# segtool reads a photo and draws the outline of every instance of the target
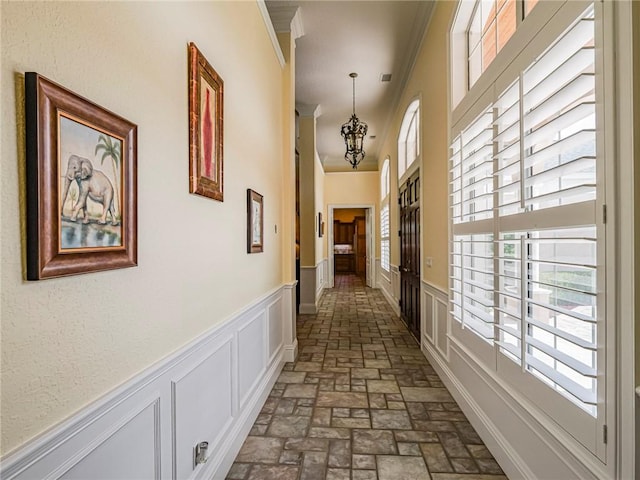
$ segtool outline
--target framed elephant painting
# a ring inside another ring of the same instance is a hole
[[[34,72],[26,72],[25,77],[27,218],[27,280],[36,280],[133,266],[137,264],[137,126],[128,121],[81,97]]]
[[[217,200],[223,201],[223,113],[224,99],[223,92],[224,86],[223,81],[199,50],[193,42],[188,45],[189,81],[189,124],[190,192]]]

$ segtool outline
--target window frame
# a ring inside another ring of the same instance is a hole
[[[421,131],[421,97],[416,97],[411,100],[404,113],[398,135],[397,149],[398,155],[397,170],[399,185],[414,171],[414,166],[420,164],[422,146]],[[408,151],[409,137],[415,136],[415,156],[408,162]]]
[[[451,86],[449,98],[450,116],[450,132],[449,143],[485,109],[496,101],[499,93],[504,91],[516,77],[533,59],[542,54],[591,3],[595,3],[600,20],[596,25],[596,44],[604,45],[603,51],[596,58],[596,70],[604,73],[603,63],[611,65],[613,53],[612,31],[610,21],[604,15],[612,15],[611,8],[598,2],[581,1],[547,2],[546,8],[533,8],[525,20],[518,25],[512,38],[471,89],[461,88],[460,78],[466,81],[463,62],[454,62],[456,52],[460,53],[460,24],[467,24],[464,15],[471,15],[470,2],[461,1],[451,24],[449,51],[451,61],[449,70]],[[600,100],[596,107],[596,114],[602,124],[598,126],[598,158],[604,158],[606,163],[599,161],[598,182],[598,193],[595,209],[598,213],[605,203],[613,205],[612,187],[613,178],[610,161],[614,147],[612,107],[606,108]],[[612,274],[614,255],[612,251],[615,231],[613,225],[603,223],[596,216],[599,242],[597,262],[599,267],[598,288],[603,290],[604,307],[608,319],[615,318],[614,291],[615,279]],[[604,385],[599,394],[600,412],[596,421],[598,429],[608,424],[610,429],[615,423],[615,351],[607,347],[602,356],[604,362],[598,364],[599,373],[604,373],[601,381]],[[449,320],[452,331],[451,341],[472,352],[476,359],[495,375],[500,375],[496,370],[498,349],[483,342],[478,336],[454,322],[450,315]],[[545,397],[546,385],[539,385],[543,388],[532,391],[513,392],[513,397],[530,409],[547,418],[547,405],[536,405],[530,400],[539,395]],[[593,446],[584,451],[595,455],[603,462],[608,458],[607,464],[613,465],[613,442],[604,445],[600,429],[595,437]],[[554,421],[542,421],[544,425],[563,441],[578,448],[585,448],[566,431],[557,426]],[[610,340],[616,331],[611,321],[603,322],[599,327],[598,344],[610,346]],[[601,73],[597,81],[600,99],[604,95],[606,75]],[[453,223],[450,209],[450,242],[453,242]],[[471,227],[469,233],[482,233],[483,230],[474,231]],[[511,372],[515,378],[523,372]],[[513,379],[509,378],[508,383],[519,383]],[[448,288],[452,289],[452,279]],[[603,176],[605,168],[608,174]],[[606,237],[601,234],[606,231]]]
[[[450,87],[449,106],[449,111],[458,111],[465,110],[472,106],[469,99],[469,93],[475,93],[470,96],[474,98],[482,92],[491,87],[494,78],[507,67],[515,55],[521,50],[521,46],[537,34],[562,6],[567,1],[546,2],[545,8],[535,8],[537,4],[532,7],[530,12],[525,14],[524,0],[516,0],[516,24],[515,31],[503,47],[496,53],[495,57],[472,85],[470,81],[469,74],[468,28],[477,3],[483,0],[469,1],[464,0],[459,2],[450,26],[448,39],[449,47],[449,83]],[[451,124],[455,124],[458,119],[453,118]]]
[[[500,18],[500,14],[510,8],[507,4],[511,1],[514,5],[515,24],[513,28],[517,30],[518,25],[524,18],[525,4],[526,0],[504,0],[500,6],[500,0],[491,0],[493,3],[491,10],[484,25],[482,23],[483,10],[486,0],[476,0],[473,4],[473,9],[465,30],[465,36],[467,60],[466,71],[467,69],[467,89],[471,89],[476,81],[493,61],[512,37],[513,33],[505,40],[502,46],[500,44],[500,31],[499,26]],[[487,30],[494,29],[495,43],[493,57],[485,67],[484,65],[484,44],[485,38],[490,34],[484,29],[487,24],[490,26]],[[480,70],[478,76],[473,80],[471,74],[472,57],[480,48]],[[476,15],[480,15],[480,32],[473,33],[473,24],[476,19]],[[474,46],[471,45],[471,34],[478,35],[478,39]],[[496,25],[491,26],[492,23]]]

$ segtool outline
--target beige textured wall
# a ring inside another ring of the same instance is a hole
[[[287,282],[296,280],[295,261],[295,223],[296,219],[295,190],[295,138],[296,134],[295,129],[295,43],[290,32],[276,34],[286,62],[282,72],[283,77],[282,88],[283,135],[282,150],[283,171],[282,184],[282,217],[277,227],[281,232],[283,255],[283,281]]]
[[[2,453],[7,453],[172,352],[282,283],[282,243],[273,226],[282,219],[282,73],[256,2],[36,2],[2,2],[1,7],[2,66],[1,71],[1,225]],[[24,199],[24,119],[21,75],[26,71],[35,71],[138,124],[139,267],[35,282],[24,281],[24,219],[20,218]],[[225,82],[224,154],[225,197],[222,203],[188,193],[187,43],[194,40]],[[246,255],[246,188],[251,188],[264,195],[265,253]]]
[[[379,233],[379,172],[375,171],[371,172],[329,172],[325,173],[324,198],[325,205],[374,205],[375,235],[374,243],[376,246],[376,257],[380,256]],[[325,256],[328,254],[325,249]]]
[[[325,179],[324,195],[326,204],[340,205],[361,204],[377,204],[379,196],[379,173],[376,171],[372,172],[326,172]]]
[[[316,154],[315,131],[316,121],[314,115],[306,116],[300,115],[299,120],[299,164],[300,204],[300,253],[301,267],[312,267],[316,265],[316,248],[315,244],[316,230],[316,217],[317,213],[316,206],[315,179],[315,160]]]
[[[422,161],[421,168],[421,194],[423,210],[422,278],[446,291],[448,287],[448,153],[447,54],[447,39],[450,22],[457,2],[436,2],[432,18],[426,35],[389,130],[383,141],[379,164],[380,168],[387,154],[390,158],[390,177],[392,205],[397,196],[397,142],[399,129],[406,109],[414,98],[421,98]],[[398,265],[400,260],[398,236],[391,235],[391,264]],[[398,209],[390,207],[390,232],[398,231]],[[427,268],[424,263],[425,257],[433,257],[432,268]]]

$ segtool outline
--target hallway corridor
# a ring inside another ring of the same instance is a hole
[[[227,477],[236,480],[450,480],[461,479],[490,480],[507,479],[423,355],[416,342],[395,314],[380,291],[366,287],[360,278],[351,275],[336,277],[336,288],[325,290],[317,315],[299,315],[298,322],[299,355],[296,362],[286,364]]]

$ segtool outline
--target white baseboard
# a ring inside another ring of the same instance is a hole
[[[224,479],[285,362],[296,356],[297,341],[287,345],[283,339],[288,323],[293,321],[285,302],[291,302],[290,292],[284,294],[287,286],[282,286],[264,296],[182,348],[42,435],[1,459],[0,478],[7,480],[75,478],[106,478],[183,479]],[[206,464],[193,466],[193,449],[196,443],[208,441],[210,455]]]
[[[285,345],[283,351],[283,360],[286,362],[294,362],[297,357],[298,353],[298,344],[297,337],[291,345]]]

